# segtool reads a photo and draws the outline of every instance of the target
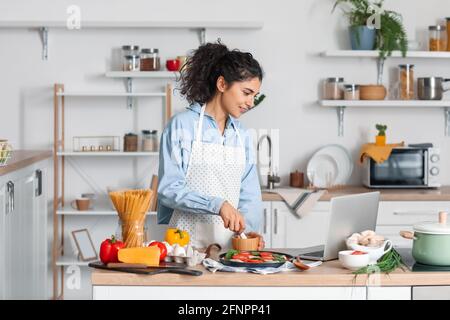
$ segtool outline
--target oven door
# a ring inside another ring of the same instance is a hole
[[[400,149],[393,149],[393,150],[389,158],[384,163],[378,164],[370,158],[370,186],[373,187],[389,188],[404,187],[415,188],[426,187],[428,183],[427,174],[428,170],[427,165],[428,151],[424,149]]]

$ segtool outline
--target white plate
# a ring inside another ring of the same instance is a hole
[[[334,184],[338,174],[338,166],[335,160],[332,156],[325,154],[315,154],[311,159],[308,164],[307,169],[307,175],[310,182],[316,187],[321,188],[325,188],[330,186]]]
[[[328,145],[320,149],[314,156],[319,155],[328,155],[332,157],[336,161],[338,169],[337,178],[336,176],[335,184],[340,185],[345,185],[349,180],[353,170],[353,161],[350,154],[345,148],[341,146],[336,144],[331,144],[333,145]]]

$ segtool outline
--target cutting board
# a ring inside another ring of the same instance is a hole
[[[156,267],[143,266],[143,268],[139,268],[139,265],[124,264],[121,266],[117,264],[111,265],[106,265],[99,261],[88,263],[89,267],[106,270],[121,272],[138,274],[147,275],[152,275],[164,273],[173,273],[178,274],[195,276],[199,276],[203,274],[201,271],[197,270],[188,269],[184,266],[174,266],[174,264],[168,264],[166,263]]]

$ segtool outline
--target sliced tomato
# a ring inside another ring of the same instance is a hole
[[[248,260],[248,256],[239,254],[235,254],[237,255],[232,256],[232,259],[236,259],[244,261],[244,262]]]
[[[255,259],[249,259],[245,262],[250,263],[261,263],[265,262],[263,260]]]
[[[368,253],[361,251],[360,251],[355,251],[350,254],[352,255],[363,255]]]
[[[269,252],[260,252],[260,256],[262,257],[269,256],[273,256],[273,253]]]
[[[250,252],[248,251],[242,251],[238,253],[240,254],[238,255],[241,255],[250,256]]]

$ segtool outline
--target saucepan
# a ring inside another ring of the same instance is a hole
[[[441,77],[427,77],[423,78],[418,78],[418,98],[421,100],[442,100],[444,92],[450,90],[450,89],[444,89],[443,83],[448,81],[449,83],[450,79],[445,79]]]
[[[400,234],[404,238],[413,240],[412,256],[419,263],[428,265],[441,266],[450,266],[450,226],[447,222],[447,212],[439,212],[439,222],[424,222],[414,225],[414,232],[406,231],[401,231]]]

